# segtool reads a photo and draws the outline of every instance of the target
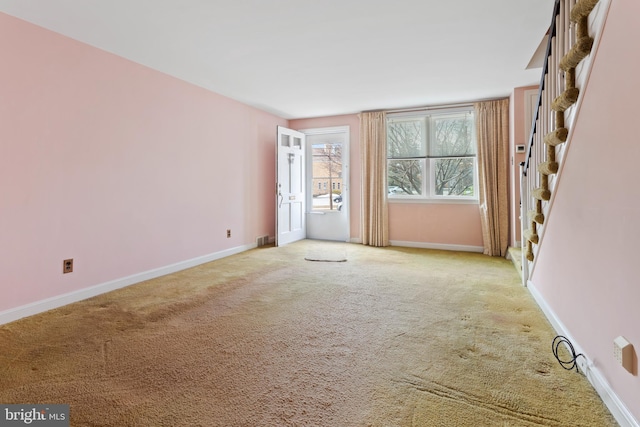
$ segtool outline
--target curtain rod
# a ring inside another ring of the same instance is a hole
[[[414,112],[455,108],[468,107],[472,106],[476,102],[482,102],[499,100],[509,98],[507,97],[500,97],[498,98],[491,98],[483,99],[461,103],[436,105],[417,107],[411,107],[400,109],[386,109],[367,110],[362,112],[376,112],[383,111],[387,113]]]

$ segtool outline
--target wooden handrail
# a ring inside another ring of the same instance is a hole
[[[531,156],[531,152],[534,144],[534,136],[536,132],[537,122],[539,115],[540,108],[542,104],[542,96],[545,86],[545,77],[548,73],[549,63],[549,58],[551,55],[553,38],[556,34],[556,18],[560,13],[560,0],[555,0],[551,22],[548,33],[548,37],[545,57],[538,95],[537,107],[533,117],[527,152],[526,155],[526,160],[523,166],[523,175],[526,176],[529,168],[529,164]]]

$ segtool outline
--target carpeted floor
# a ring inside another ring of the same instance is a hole
[[[69,403],[72,426],[607,426],[617,425],[583,375],[562,369],[551,354],[552,329],[526,291],[510,261],[475,254],[400,248],[379,248],[304,240],[281,248],[261,248],[147,282],[0,327],[0,403]],[[333,247],[346,262],[309,262],[304,259],[311,250],[332,251]]]

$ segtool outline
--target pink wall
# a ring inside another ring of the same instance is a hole
[[[483,243],[479,208],[479,204],[459,204],[413,203],[391,202],[389,206],[390,240],[404,242],[425,243],[439,245],[471,246],[482,248]]]
[[[455,205],[451,204],[424,204],[391,202],[389,208],[390,240],[401,242],[409,242],[419,244],[427,244],[473,246],[479,247],[483,246],[480,219],[478,204]],[[357,114],[339,116],[307,119],[291,120],[290,127],[297,129],[303,129],[349,125],[351,130],[350,141],[351,179],[351,214],[350,223],[352,239],[360,240],[360,225],[361,163],[359,133],[359,118]]]
[[[640,420],[640,382],[637,357],[640,352],[640,287],[636,267],[640,237],[640,201],[638,194],[640,146],[637,128],[640,87],[640,56],[631,54],[640,35],[637,19],[640,14],[640,2],[613,1],[574,131],[559,180],[555,201],[549,216],[531,281],[577,342],[636,418]],[[635,375],[631,375],[615,362],[613,355],[613,340],[621,334],[635,346]]]
[[[110,54],[0,13],[0,100],[0,292],[0,311],[167,265],[255,242],[257,235],[274,235],[274,169],[276,125],[287,125],[287,121]],[[62,259],[75,258],[75,272],[62,276]],[[232,238],[226,239],[226,228],[232,229]]]

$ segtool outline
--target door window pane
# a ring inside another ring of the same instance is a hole
[[[336,143],[312,144],[312,177],[313,181],[312,186],[314,190],[313,195],[313,210],[330,211],[341,210],[342,202],[341,196],[342,172],[343,168],[342,163],[342,144]]]

